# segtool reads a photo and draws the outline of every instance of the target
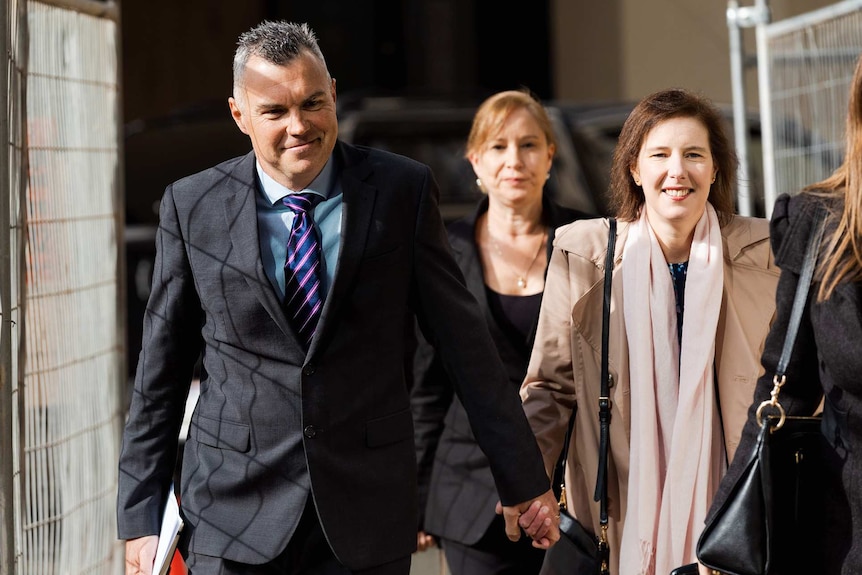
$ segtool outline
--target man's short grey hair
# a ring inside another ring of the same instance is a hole
[[[313,30],[305,23],[296,23],[284,21],[265,21],[239,36],[233,64],[233,81],[234,97],[237,98],[238,87],[242,86],[246,65],[252,56],[259,57],[275,65],[285,65],[296,58],[304,51],[310,52],[326,66],[326,62],[318,44],[317,38]]]

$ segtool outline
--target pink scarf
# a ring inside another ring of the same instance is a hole
[[[621,575],[665,575],[676,567],[696,561],[695,545],[725,465],[722,435],[716,406],[713,371],[716,331],[723,292],[723,267],[722,240],[714,208],[708,204],[696,226],[688,262],[681,350],[677,338],[674,289],[667,263],[643,208],[639,219],[630,228],[622,262],[624,316],[629,348],[632,416],[628,502],[620,556]]]

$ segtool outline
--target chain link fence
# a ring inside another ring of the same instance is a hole
[[[5,2],[7,46],[7,133],[9,202],[0,223],[3,238],[0,283],[3,329],[0,333],[2,360],[2,438],[12,438],[0,451],[3,480],[0,496],[3,534],[0,573],[33,575],[123,572],[123,550],[116,538],[115,501],[120,430],[122,422],[121,393],[126,383],[121,245],[123,218],[120,141],[121,127],[118,55],[118,9],[114,3],[86,0],[38,2],[14,0]]]
[[[804,187],[827,177],[841,164],[845,148],[844,131],[850,86],[856,62],[862,51],[862,0],[848,0],[821,9],[765,25],[759,32],[758,67],[761,113],[764,124],[771,127],[772,137],[764,139],[764,176],[766,205],[771,207],[778,194],[796,193]]]

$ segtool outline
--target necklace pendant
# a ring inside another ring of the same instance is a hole
[[[519,276],[517,280],[517,284],[519,288],[524,289],[527,285],[527,281],[525,277],[521,277]]]

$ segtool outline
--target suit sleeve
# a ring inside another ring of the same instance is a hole
[[[415,229],[413,283],[416,313],[424,335],[437,350],[445,370],[468,415],[471,427],[480,446],[488,458],[501,500],[504,505],[513,505],[536,497],[546,492],[550,486],[535,439],[523,411],[517,391],[508,384],[506,373],[478,303],[466,287],[462,274],[451,253],[438,207],[438,190],[430,171],[426,168],[426,177],[421,189]]]
[[[431,474],[438,445],[444,426],[445,417],[452,403],[454,391],[440,359],[432,346],[418,332],[417,337],[418,342],[413,367],[414,380],[411,392],[411,407],[413,416],[418,472],[419,508],[419,529],[424,529],[424,517],[430,489]]]
[[[170,186],[161,200],[160,223],[156,238],[156,254],[151,292],[145,313],[142,345],[128,419],[125,427],[119,465],[118,512],[118,534],[120,539],[129,539],[158,533],[162,507],[171,483],[176,461],[178,437],[195,363],[201,350],[201,306],[194,284],[172,191]]]

